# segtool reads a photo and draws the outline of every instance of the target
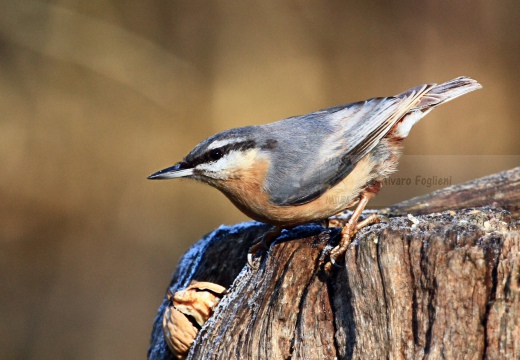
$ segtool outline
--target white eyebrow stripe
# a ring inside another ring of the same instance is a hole
[[[217,148],[231,144],[242,142],[246,141],[248,139],[241,137],[238,138],[218,140],[217,140],[208,145],[207,150],[211,150]]]

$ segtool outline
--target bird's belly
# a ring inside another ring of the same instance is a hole
[[[258,190],[254,184],[248,184],[251,186],[243,187],[244,181],[241,181],[242,186],[233,187],[230,191],[223,191],[226,196],[244,213],[248,216],[256,220],[278,226],[292,226],[309,222],[322,220],[339,213],[356,203],[361,192],[366,185],[373,179],[374,175],[372,171],[374,167],[369,154],[359,162],[348,176],[335,186],[329,189],[318,198],[310,202],[301,205],[293,206],[282,206],[276,205],[269,201],[268,194]]]

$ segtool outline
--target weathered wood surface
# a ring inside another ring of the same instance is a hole
[[[213,237],[209,249],[199,248],[201,260],[184,258],[174,279],[173,287],[182,288],[192,279],[207,280],[227,286],[238,276],[233,285],[199,335],[190,355],[194,359],[272,359],[393,358],[421,358],[427,354],[431,358],[505,358],[518,359],[520,355],[520,234],[508,213],[489,208],[416,217],[417,225],[406,218],[391,219],[391,223],[373,226],[361,232],[357,242],[347,253],[345,267],[328,275],[319,268],[319,258],[329,238],[337,238],[338,230],[306,225],[289,234],[297,239],[283,239],[272,247],[268,256],[264,256],[258,270],[243,268],[248,243],[266,228],[255,224],[229,235],[230,229],[222,229]],[[162,331],[158,322],[155,327],[151,359],[169,359],[169,352],[163,344]]]
[[[187,358],[194,359],[356,359],[378,358],[412,359],[429,358],[482,359],[520,359],[520,237],[518,220],[507,212],[491,208],[457,210],[420,216],[391,218],[389,224],[377,224],[361,230],[346,255],[345,264],[329,274],[323,271],[320,260],[326,250],[339,239],[339,230],[313,225],[300,226],[286,233],[259,260],[259,269],[246,267],[246,251],[253,240],[268,228],[258,222],[232,227],[224,227],[205,237],[184,256],[169,287],[174,291],[184,288],[193,280],[216,282],[230,289],[199,334]],[[160,319],[168,301],[164,299],[154,326],[149,355],[150,359],[173,359],[164,341]]]
[[[409,213],[418,215],[449,210],[461,209],[470,207],[491,206],[509,211],[513,216],[520,217],[520,167],[512,169],[464,183],[455,185],[421,196],[410,199],[381,210],[381,212],[391,215],[405,215]]]

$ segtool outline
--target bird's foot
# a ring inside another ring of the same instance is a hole
[[[354,222],[352,218],[342,229],[341,234],[341,239],[339,244],[331,250],[329,257],[330,257],[330,261],[325,264],[324,269],[327,271],[331,271],[333,266],[340,267],[338,260],[344,256],[353,238],[358,231],[362,228],[369,225],[376,224],[382,222],[388,222],[388,219],[386,217],[378,215],[374,213],[370,215],[362,221],[358,222],[357,219]]]
[[[273,227],[263,235],[255,240],[250,248],[249,248],[247,256],[247,262],[250,267],[254,269],[258,268],[254,263],[253,259],[256,255],[257,252],[261,249],[269,249],[270,246],[276,239],[281,233],[283,229],[282,227]]]

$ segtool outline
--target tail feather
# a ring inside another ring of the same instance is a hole
[[[431,87],[423,94],[418,102],[395,126],[394,135],[398,137],[405,138],[413,126],[421,119],[437,106],[444,103],[452,100],[462,95],[481,88],[483,87],[476,81],[467,77],[459,77],[439,85],[431,84],[427,86]],[[410,93],[418,88],[407,90],[403,95],[410,96]]]
[[[481,84],[474,80],[468,77],[459,77],[442,84],[433,86],[430,91],[424,95],[416,106],[417,109],[427,111],[436,106],[454,99],[469,92],[482,88]]]

